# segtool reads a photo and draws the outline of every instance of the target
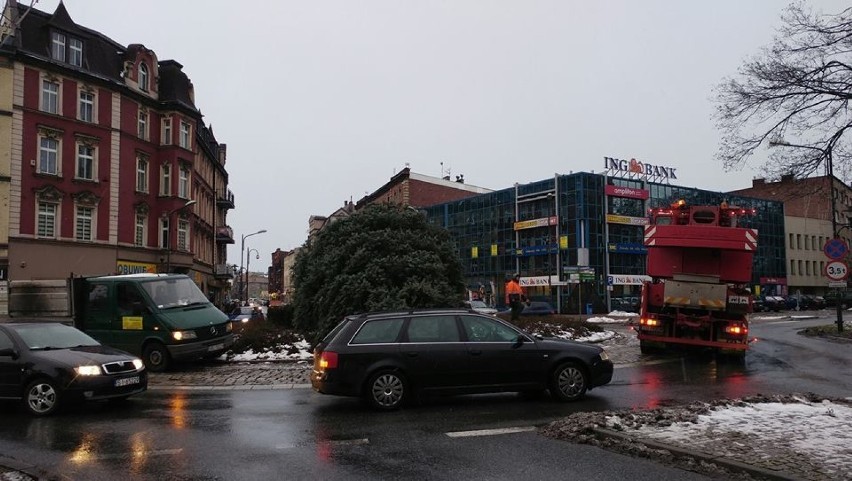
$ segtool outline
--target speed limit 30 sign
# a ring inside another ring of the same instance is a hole
[[[830,280],[835,281],[841,281],[847,279],[849,272],[848,266],[842,261],[837,260],[826,263],[824,275]]]

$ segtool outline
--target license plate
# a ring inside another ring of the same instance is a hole
[[[132,376],[134,377],[123,378],[115,380],[115,387],[119,387],[136,384],[140,384],[140,378],[137,376]]]
[[[208,352],[212,352],[225,349],[224,348],[224,343],[219,343],[221,344],[216,344],[208,347]]]

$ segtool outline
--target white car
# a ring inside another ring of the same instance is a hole
[[[496,308],[490,307],[484,302],[480,300],[474,300],[470,301],[466,301],[465,305],[476,312],[483,314],[490,315],[496,315],[498,311]]]

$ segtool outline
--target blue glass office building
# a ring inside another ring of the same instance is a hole
[[[740,225],[757,229],[759,234],[753,274],[753,284],[757,285],[760,278],[785,278],[784,217],[783,203],[649,181],[647,176],[574,173],[429,207],[424,210],[430,222],[448,229],[455,239],[469,287],[473,291],[483,289],[495,305],[503,306],[505,276],[519,272],[531,298],[550,302],[563,313],[603,312],[636,302],[645,273],[644,225],[649,208],[667,206],[680,198],[693,205],[713,205],[722,203],[755,209],[756,215],[742,219]]]

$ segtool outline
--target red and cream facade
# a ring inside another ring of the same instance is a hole
[[[141,45],[124,47],[91,30],[76,26],[61,3],[52,15],[33,9],[24,17],[25,8],[9,0],[6,11],[16,28],[5,29],[14,35],[0,50],[0,62],[6,62],[11,71],[11,100],[8,223],[8,280],[61,279],[69,276],[143,272],[179,272],[189,274],[210,297],[217,301],[224,293],[232,273],[227,267],[225,244],[234,242],[226,221],[227,210],[233,208],[233,195],[228,189],[224,144],[218,144],[194,104],[192,84],[175,60],[159,61],[155,53]]]

